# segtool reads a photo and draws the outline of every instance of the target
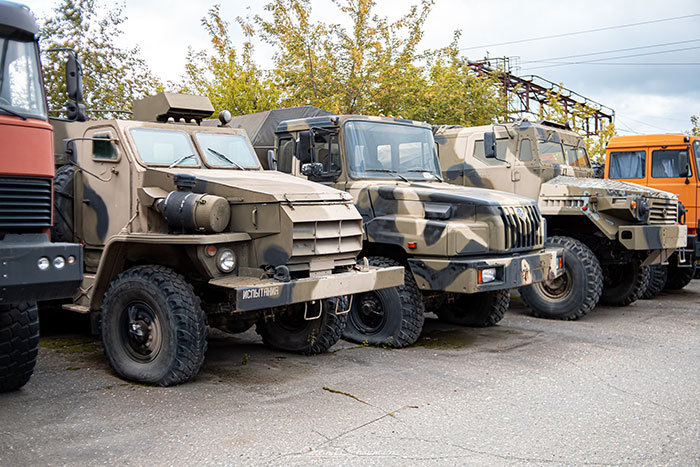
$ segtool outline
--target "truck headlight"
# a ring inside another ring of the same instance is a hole
[[[65,259],[61,256],[58,256],[54,259],[53,264],[56,269],[63,269],[66,263]]]
[[[220,271],[226,273],[232,272],[236,265],[236,257],[233,251],[229,249],[222,249],[219,253],[217,260],[217,266]]]
[[[496,268],[487,268],[479,270],[478,283],[487,283],[495,281],[497,276]]]
[[[37,267],[41,270],[43,271],[48,269],[49,268],[51,263],[50,262],[49,258],[45,257],[41,257],[38,261],[37,263]]]

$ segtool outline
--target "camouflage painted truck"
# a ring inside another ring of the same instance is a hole
[[[664,262],[678,248],[686,245],[686,227],[677,225],[678,201],[673,194],[633,184],[595,178],[581,137],[564,126],[548,122],[534,123],[523,120],[513,123],[468,128],[460,127],[435,127],[435,136],[444,176],[452,184],[500,189],[537,199],[540,210],[547,221],[549,238],[548,244],[565,248],[565,274],[558,278],[520,289],[521,297],[537,316],[558,319],[577,319],[592,310],[599,301],[605,305],[623,306],[634,302],[645,289],[649,279],[649,265]]]
[[[372,264],[382,266],[405,266],[406,274],[404,286],[361,294],[353,300],[344,337],[348,340],[401,347],[413,343],[420,335],[426,309],[449,323],[471,326],[490,326],[501,320],[509,304],[509,289],[556,277],[562,260],[560,248],[544,248],[545,224],[534,201],[523,197],[493,190],[457,187],[442,182],[430,125],[418,122],[382,117],[321,115],[313,117],[276,122],[274,117],[258,128],[275,139],[271,142],[250,136],[263,145],[276,145],[276,154],[270,153],[269,163],[280,171],[345,190],[352,195],[366,225],[362,252]],[[229,125],[245,126],[245,119],[259,120],[259,115],[235,117]]]
[[[197,123],[214,111],[207,98],[162,93],[134,103],[134,120],[53,121],[56,146],[65,150],[56,156],[59,167],[55,181],[57,204],[56,236],[84,244],[85,281],[67,309],[92,314],[100,329],[107,360],[122,378],[162,385],[181,384],[196,375],[205,357],[207,325],[232,333],[244,332],[254,325],[265,343],[272,348],[307,354],[322,353],[340,339],[349,305],[347,296],[402,284],[403,268],[379,268],[356,262],[362,246],[362,218],[346,193],[273,171],[263,171],[244,132],[239,130],[201,127]]]

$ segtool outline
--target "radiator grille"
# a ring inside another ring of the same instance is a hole
[[[353,264],[356,256],[362,248],[362,224],[361,219],[355,220],[324,220],[294,223],[292,256],[289,262],[290,264],[305,263],[323,258],[335,262],[336,266],[343,264]]]
[[[508,207],[501,207],[502,212],[501,216],[503,221],[505,233],[505,250],[517,250],[532,249],[543,244],[542,233],[540,227],[542,223],[542,219],[537,207],[533,205],[528,206]]]
[[[51,201],[51,192],[52,180],[48,178],[18,177],[0,177],[0,229],[42,228],[50,227],[52,210]]]
[[[649,205],[649,224],[660,225],[660,224],[667,225],[675,225],[678,221],[678,209],[677,200],[671,199],[651,199]]]

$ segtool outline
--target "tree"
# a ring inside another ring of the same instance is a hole
[[[352,24],[350,31],[339,25],[311,21],[311,0],[273,0],[264,7],[272,18],[265,19],[257,15],[255,21],[260,29],[262,38],[274,47],[275,79],[281,91],[281,104],[285,106],[312,104],[337,113],[389,113],[408,107],[410,101],[420,90],[423,83],[421,69],[414,64],[420,57],[416,50],[423,33],[423,25],[433,4],[432,0],[422,0],[420,6],[412,6],[407,13],[394,23],[373,14],[374,0],[333,0],[339,12],[350,17]]]
[[[688,132],[693,136],[700,136],[700,120],[698,116],[694,115],[693,114],[690,118],[690,119],[692,126],[691,130]]]
[[[208,15],[200,20],[209,35],[215,53],[209,54],[205,51],[195,52],[189,48],[185,70],[185,83],[181,91],[193,93],[209,97],[215,109],[227,109],[235,115],[240,115],[278,108],[279,93],[269,74],[260,69],[253,59],[254,48],[252,42],[255,32],[253,26],[239,16],[237,21],[243,31],[245,38],[240,55],[233,43],[228,32],[229,24],[221,18],[219,4],[208,10]]]
[[[99,115],[107,117],[115,115],[114,110],[130,110],[134,100],[159,91],[163,88],[157,77],[152,74],[145,62],[139,55],[139,48],[123,49],[116,46],[114,41],[122,35],[121,25],[126,19],[121,5],[103,13],[99,12],[96,0],[62,0],[53,10],[53,14],[42,23],[40,35],[40,42],[43,53],[44,73],[48,95],[49,108],[53,110],[63,109],[67,99],[65,83],[65,54],[50,52],[51,48],[71,48],[76,52],[83,65],[83,86],[85,102],[89,110],[113,110]]]

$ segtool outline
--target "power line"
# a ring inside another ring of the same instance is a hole
[[[557,66],[574,65],[582,65],[625,66],[696,66],[700,65],[700,62],[659,62],[655,63],[645,62],[631,62],[609,63],[603,63],[595,62],[597,63],[579,62],[571,62],[569,63],[560,63],[555,65],[551,65],[532,67],[522,70],[522,72],[533,70],[553,67]]]
[[[521,64],[534,63],[544,63],[557,60],[591,56],[613,53],[644,49],[649,48],[665,47],[665,46],[696,42],[700,41],[700,39],[693,39],[682,41],[672,42],[657,44],[642,46],[618,49],[581,54],[556,57],[539,60],[530,60],[521,62]]]
[[[586,34],[590,33],[644,25],[677,20],[700,16],[700,12],[699,14],[694,14],[668,18],[647,21],[593,29],[581,31],[544,36],[526,39],[502,42],[471,47],[460,48],[459,51],[469,50],[506,45],[550,39],[576,35]]]

